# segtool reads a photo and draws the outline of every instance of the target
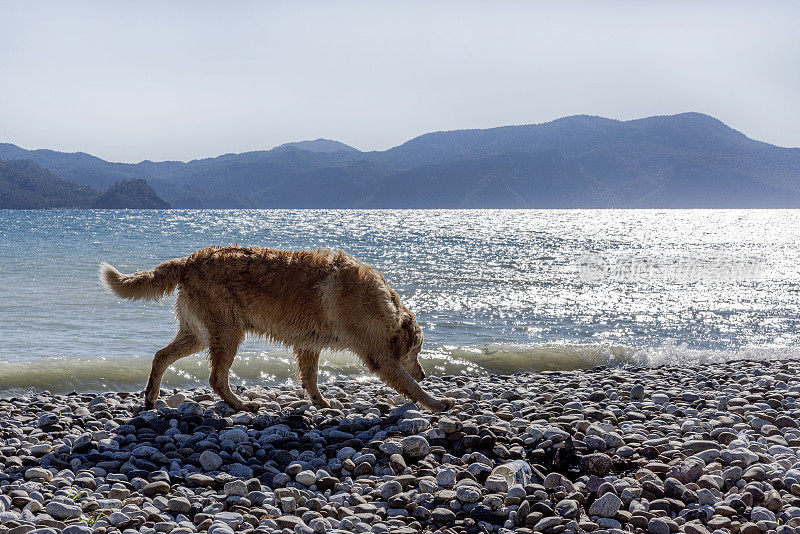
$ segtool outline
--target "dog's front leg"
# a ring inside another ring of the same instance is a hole
[[[394,389],[399,393],[408,397],[415,403],[425,407],[435,413],[449,411],[453,406],[455,401],[449,398],[440,400],[435,398],[423,390],[417,382],[406,370],[403,366],[398,363],[394,365],[383,362],[377,359],[372,359],[375,368],[374,370],[382,380],[385,383]],[[387,362],[392,360],[387,358]]]
[[[212,389],[224,401],[235,410],[240,411],[250,411],[254,412],[258,410],[260,406],[258,402],[244,402],[232,392],[229,383],[229,373],[236,351],[231,351],[213,343],[210,347],[210,354],[211,372],[209,381]]]
[[[309,397],[314,405],[324,408],[330,407],[329,403],[323,396],[319,390],[317,381],[318,375],[318,364],[321,351],[305,350],[295,348],[295,356],[297,360],[301,382]]]
[[[154,357],[149,378],[145,391],[145,409],[153,409],[159,395],[162,378],[167,368],[181,358],[192,354],[202,349],[202,346],[195,335],[182,325],[173,341],[168,345],[157,352]]]

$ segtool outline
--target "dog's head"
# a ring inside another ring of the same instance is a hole
[[[415,380],[419,381],[425,378],[425,373],[419,362],[418,357],[422,347],[423,341],[423,334],[412,313],[409,311],[402,321],[398,333],[392,338],[391,343],[393,352],[400,361],[404,367]]]

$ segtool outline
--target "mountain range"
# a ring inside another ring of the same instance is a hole
[[[60,178],[53,173],[32,161],[24,159],[0,160],[0,209],[37,209],[70,208],[121,209],[123,208],[156,209],[170,208],[169,204],[162,199],[141,179],[132,179],[119,181],[110,186],[104,191],[98,191],[88,186],[83,186]]]
[[[143,180],[164,200],[176,208],[692,208],[800,207],[800,148],[784,148],[751,139],[712,117],[698,112],[623,121],[585,115],[568,117],[541,124],[428,133],[385,151],[362,152],[341,142],[323,139],[285,144],[270,150],[231,154],[185,162],[112,163],[85,153],[66,153],[49,150],[27,150],[12,144],[0,144],[0,160],[29,160],[63,181],[95,190],[106,189],[124,181]]]

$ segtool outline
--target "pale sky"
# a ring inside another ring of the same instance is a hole
[[[338,2],[68,1],[48,2],[0,0],[0,141],[27,147],[86,152],[114,161],[187,159],[269,148],[285,142],[323,137],[335,139],[364,150],[386,149],[428,131],[546,122],[565,115],[588,114],[623,119],[691,111],[709,113],[753,138],[784,146],[800,147],[800,1],[644,1]]]

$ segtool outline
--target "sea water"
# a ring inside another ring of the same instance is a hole
[[[421,363],[432,374],[480,374],[618,366],[683,365],[740,358],[782,358],[800,354],[800,211],[784,210],[195,210],[60,210],[30,211],[0,210],[0,394],[32,388],[54,391],[142,389],[153,353],[171,339],[175,326],[171,310],[174,296],[158,302],[128,302],[105,291],[97,280],[98,263],[105,260],[124,272],[139,271],[210,245],[248,245],[288,249],[343,249],[382,272],[417,318],[425,336]],[[233,369],[233,383],[265,386],[296,377],[291,350],[250,339],[241,348]],[[207,356],[200,354],[180,360],[165,374],[165,388],[207,384]],[[321,381],[349,376],[365,376],[365,369],[353,354],[322,353]]]

